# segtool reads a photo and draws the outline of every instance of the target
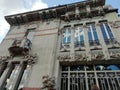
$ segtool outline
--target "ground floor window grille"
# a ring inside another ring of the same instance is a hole
[[[99,86],[97,87],[101,90],[120,90],[120,71],[118,70],[113,70],[109,69],[101,70],[98,69],[98,66],[91,66],[90,65],[91,69],[87,69],[89,66],[63,66],[61,72],[61,90],[92,90],[92,89],[94,85]],[[70,68],[72,67],[72,69]]]

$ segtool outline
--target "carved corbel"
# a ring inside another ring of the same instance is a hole
[[[76,54],[75,56],[75,60],[78,61],[78,60],[81,61],[86,59],[85,55],[81,54]]]
[[[6,63],[5,62],[9,59],[13,57],[10,56],[0,56],[0,64]]]
[[[24,59],[29,63],[27,64],[35,64],[37,62],[38,58],[37,59],[37,54],[31,55],[30,54],[25,56],[24,55]]]
[[[47,75],[42,77],[42,82],[43,84],[41,88],[39,89],[45,89],[46,88],[52,90],[54,90],[55,84],[55,77],[50,77]]]
[[[59,55],[57,58],[58,60],[63,61],[67,61],[71,59],[70,55]]]

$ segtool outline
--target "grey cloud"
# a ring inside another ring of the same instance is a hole
[[[9,29],[9,24],[4,20],[4,16],[13,14],[20,13],[33,10],[37,9],[46,8],[47,6],[47,5],[45,2],[44,4],[42,0],[0,0],[0,43],[1,41]]]

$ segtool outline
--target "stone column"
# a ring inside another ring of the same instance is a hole
[[[60,79],[61,76],[60,71],[61,71],[60,68],[59,60],[56,58],[58,57],[61,46],[62,38],[62,30],[60,30],[59,29],[58,34],[57,38],[58,36],[57,41],[57,47],[55,52],[57,53],[55,59],[54,67],[53,72],[54,70],[54,75],[52,76],[55,76],[55,80],[56,84],[55,88],[57,89],[60,88],[61,77]]]
[[[71,61],[75,60],[74,59],[74,53],[75,55],[74,48],[74,29],[76,28],[72,27],[71,28],[71,40],[70,49],[70,53]]]
[[[91,53],[89,45],[88,35],[87,28],[83,28],[85,40],[84,40],[86,52],[86,56],[88,57],[87,60],[90,61],[91,59]]]

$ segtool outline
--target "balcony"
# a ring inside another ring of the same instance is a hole
[[[31,48],[31,44],[32,44],[30,40],[26,38],[21,39],[23,40],[14,40],[14,41],[11,46],[12,47],[8,48],[8,50],[11,56],[25,55],[29,53],[29,51]]]

